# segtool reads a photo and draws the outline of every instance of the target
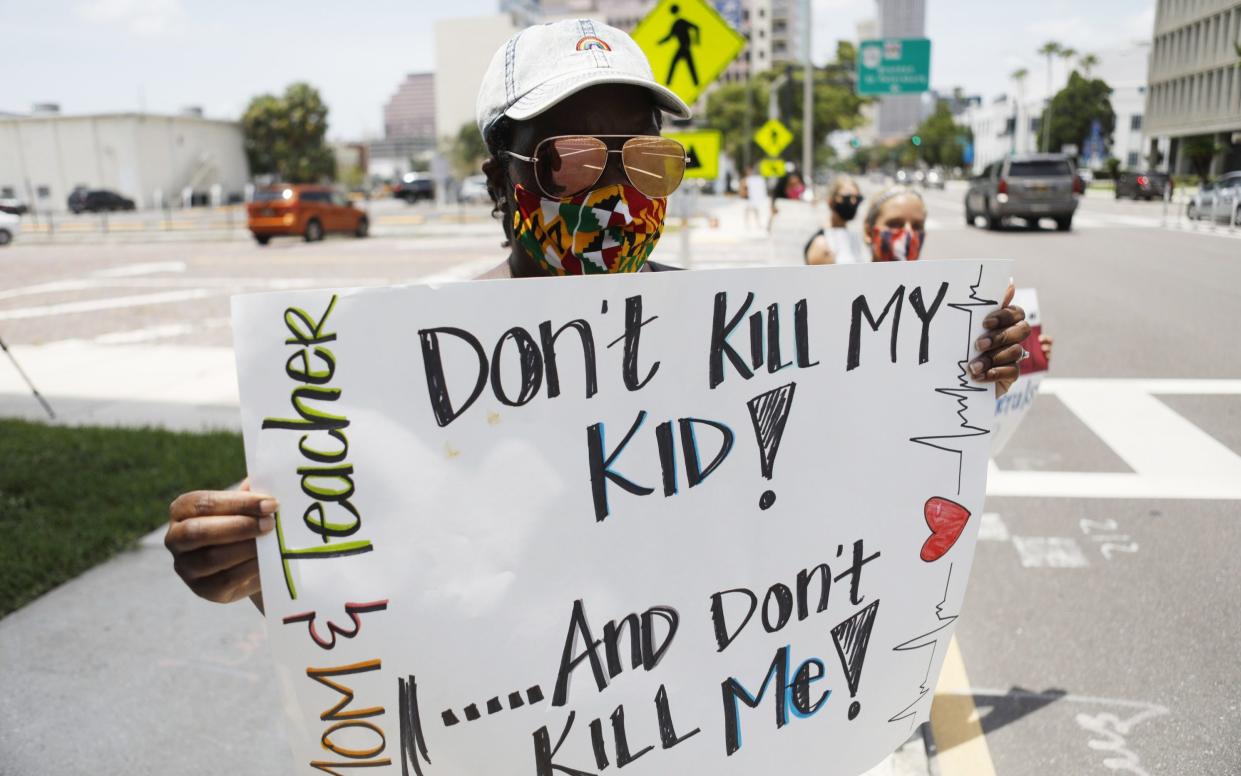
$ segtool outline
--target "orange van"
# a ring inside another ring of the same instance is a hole
[[[266,245],[273,236],[302,236],[309,242],[320,240],[327,232],[342,232],[351,233],[358,237],[366,237],[369,227],[367,215],[355,206],[342,194],[327,186],[304,184],[277,184],[256,189],[253,200],[248,205],[248,227],[260,245]]]

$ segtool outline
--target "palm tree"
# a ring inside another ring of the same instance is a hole
[[[1059,55],[1062,49],[1061,45],[1055,41],[1048,41],[1038,49],[1036,53],[1046,58],[1047,66],[1047,89],[1048,111],[1047,119],[1050,119],[1050,105],[1052,93],[1052,57]],[[1048,133],[1050,121],[1044,121],[1043,134],[1043,151],[1049,143],[1049,137]]]
[[[1090,78],[1093,67],[1097,66],[1101,63],[1099,57],[1093,53],[1087,53],[1079,59],[1079,64],[1085,72],[1086,77]]]
[[[1014,82],[1016,86],[1016,98],[1014,106],[1014,130],[1011,145],[1011,151],[1016,151],[1017,138],[1022,128],[1022,109],[1024,102],[1024,82],[1029,73],[1026,68],[1022,67],[1010,72],[1010,77]]]

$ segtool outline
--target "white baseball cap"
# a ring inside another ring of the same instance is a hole
[[[478,128],[483,135],[501,115],[520,121],[539,115],[568,97],[588,87],[601,84],[627,84],[645,87],[651,92],[658,107],[678,118],[687,119],[692,115],[689,106],[672,91],[656,81],[646,56],[629,35],[614,27],[587,19],[577,19],[532,26],[515,33],[495,54],[482,80],[476,106]]]

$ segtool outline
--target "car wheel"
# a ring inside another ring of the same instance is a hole
[[[965,212],[965,224],[970,227],[975,226],[975,220],[976,216],[973,212],[967,208]]]
[[[317,219],[312,219],[307,223],[304,236],[305,242],[315,242],[323,239],[323,227]]]
[[[1191,202],[1186,209],[1186,217],[1191,220],[1197,220],[1197,211],[1195,205]]]
[[[1114,199],[1119,200],[1123,197],[1119,189],[1115,189],[1114,192]]]
[[[359,219],[355,228],[355,236],[359,238],[363,238],[367,237],[369,230],[369,222],[367,218],[364,217]]]
[[[987,210],[985,215],[987,228],[993,231],[997,231],[1001,229],[1003,224],[1001,217],[993,215],[991,211],[990,203],[988,203]]]
[[[12,234],[6,229],[0,229],[0,246],[8,245],[12,239]]]
[[[1058,231],[1071,231],[1072,216],[1055,219],[1056,227]]]
[[[263,235],[255,234],[254,237],[256,241],[259,245],[267,245],[271,239],[271,235]]]

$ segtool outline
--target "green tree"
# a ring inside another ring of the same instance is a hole
[[[1086,79],[1075,71],[1070,74],[1068,84],[1053,97],[1042,119],[1047,130],[1050,149],[1057,149],[1066,144],[1081,145],[1090,133],[1092,122],[1098,119],[1106,145],[1110,146],[1112,133],[1115,127],[1115,114],[1110,102],[1111,88],[1101,79]]]
[[[1086,78],[1090,78],[1093,68],[1100,64],[1100,59],[1095,53],[1088,53],[1079,58],[1079,65],[1081,66],[1085,73]]]
[[[1217,155],[1223,152],[1224,147],[1218,143],[1213,135],[1208,134],[1189,137],[1182,141],[1181,150],[1190,163],[1202,183],[1206,183],[1209,177],[1211,164]]]
[[[813,145],[817,165],[831,158],[825,143],[827,135],[836,130],[856,128],[862,121],[859,108],[869,100],[855,95],[852,81],[855,63],[855,50],[853,44],[843,41],[838,43],[836,59],[825,67],[813,69]],[[744,150],[753,140],[745,131],[747,109],[751,133],[767,120],[767,108],[771,85],[780,75],[780,71],[770,70],[751,77],[750,102],[746,104],[747,88],[744,83],[722,84],[707,96],[706,125],[723,133],[723,149],[738,163],[745,157]],[[803,135],[802,104],[804,69],[794,68],[790,78],[778,96],[779,118],[791,131],[795,139],[783,152],[782,158],[800,162]],[[755,146],[751,158],[760,158],[764,153]]]
[[[921,140],[921,144],[916,155],[929,164],[953,167],[964,165],[964,144],[973,140],[972,132],[969,128],[956,123],[946,101],[940,100],[937,104],[935,111],[916,128],[915,133]]]
[[[1050,94],[1052,90],[1052,58],[1058,55],[1062,51],[1062,47],[1057,41],[1047,41],[1035,52],[1046,58],[1047,68],[1047,93]],[[1043,129],[1042,146],[1045,151],[1049,146],[1047,128],[1047,124],[1044,122]]]
[[[335,177],[335,156],[326,142],[328,109],[316,89],[308,84],[299,82],[289,85],[282,96],[263,94],[252,99],[242,117],[243,141],[252,175],[273,175],[286,183],[314,182]]]
[[[487,151],[481,135],[475,123],[471,121],[463,124],[451,142],[449,150],[450,161],[455,175],[460,178],[481,173],[481,163],[487,156]]]

